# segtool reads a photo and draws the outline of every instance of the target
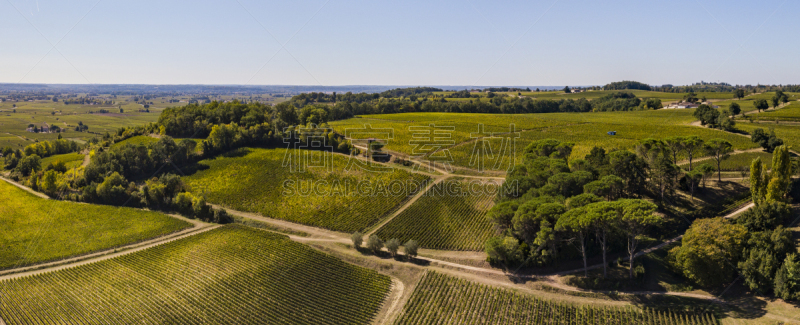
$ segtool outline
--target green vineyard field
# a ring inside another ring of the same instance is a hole
[[[3,200],[0,210],[0,222],[3,226],[3,230],[0,234],[0,269],[25,266],[113,248],[161,236],[190,227],[190,223],[158,213],[130,208],[83,204],[39,198],[4,181],[0,181],[0,196]]]
[[[50,163],[54,163],[60,161],[64,163],[68,169],[71,168],[77,167],[82,165],[84,159],[84,155],[76,152],[77,153],[70,153],[50,156],[42,159],[41,164],[42,168],[46,168]]]
[[[418,188],[422,188],[429,177],[399,169],[392,169],[385,172],[362,169],[352,165],[348,171],[349,157],[331,153],[330,170],[323,167],[310,167],[302,171],[283,164],[287,155],[303,154],[320,155],[322,152],[291,149],[242,149],[231,154],[199,162],[204,168],[183,179],[196,195],[205,195],[209,201],[237,210],[260,213],[264,216],[344,232],[353,232],[370,226],[405,200]]]
[[[760,120],[768,122],[774,122],[775,120],[796,122],[800,121],[800,102],[794,101],[787,106],[774,111],[769,111],[753,114],[748,116],[755,120]]]
[[[760,128],[768,132],[770,129],[774,130],[777,137],[783,139],[785,143],[790,146],[793,151],[800,151],[800,126],[798,125],[779,124],[769,123],[754,123],[740,122],[736,124],[738,128],[752,134],[754,129]]]
[[[720,167],[723,171],[737,171],[745,168],[749,170],[749,168],[753,160],[760,157],[762,161],[767,169],[771,169],[772,159],[772,154],[767,152],[746,152],[731,155],[731,156],[721,162]],[[692,162],[693,168],[702,164],[708,164],[714,166],[716,169],[716,162],[712,159],[707,159],[705,160]],[[679,166],[685,170],[689,168],[688,162]]]
[[[282,324],[368,324],[375,315],[391,287],[391,279],[374,271],[355,266],[292,241],[285,236],[236,225],[230,225],[120,257],[68,269],[0,282],[0,316],[8,324]]]
[[[400,325],[415,324],[719,324],[711,313],[688,313],[627,308],[597,307],[548,301],[510,290],[479,284],[433,272],[428,272],[418,285],[395,324]]]
[[[156,142],[160,139],[144,135],[139,136],[135,136],[116,143],[111,146],[112,149],[124,146],[129,144],[134,145],[145,145]]]
[[[386,148],[408,155],[418,155],[420,148],[412,143],[414,132],[409,131],[409,125],[422,126],[433,123],[437,126],[449,126],[454,128],[450,135],[453,145],[444,145],[456,166],[475,168],[474,160],[477,154],[488,158],[484,166],[507,166],[492,169],[506,170],[512,156],[519,162],[525,146],[535,140],[551,138],[576,143],[571,159],[582,158],[595,146],[611,149],[633,149],[639,140],[646,138],[662,139],[673,136],[697,135],[706,140],[717,138],[725,139],[734,144],[734,148],[741,150],[755,148],[755,144],[741,136],[717,130],[687,125],[696,119],[692,116],[693,110],[657,110],[652,111],[577,113],[507,114],[429,113],[410,113],[377,115],[332,122],[331,126],[338,132],[344,134],[355,128],[364,127],[368,124],[374,129],[384,128],[394,130],[394,138],[388,141]],[[503,134],[509,132],[511,123],[520,134],[514,146],[508,146],[510,138]],[[483,124],[484,135],[494,131],[496,137],[477,140],[472,136],[479,133],[479,124]],[[618,131],[616,136],[607,135],[607,131]],[[497,163],[498,157],[507,161]],[[424,143],[435,144],[434,139]],[[376,137],[371,134],[363,137]],[[477,148],[485,145],[486,149]]]
[[[435,185],[408,208],[378,230],[377,235],[385,240],[397,237],[402,243],[414,238],[423,248],[454,250],[470,250],[477,251],[482,249],[485,241],[492,235],[492,224],[486,217],[486,213],[493,206],[499,184],[487,185],[474,180],[451,178]]]

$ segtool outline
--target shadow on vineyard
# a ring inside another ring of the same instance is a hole
[[[386,260],[394,260],[399,262],[403,262],[413,264],[419,266],[430,266],[431,262],[428,260],[411,257],[404,254],[397,254],[393,256],[390,252],[386,251],[382,251],[376,252],[366,247],[356,247],[356,250],[363,256],[374,256]]]

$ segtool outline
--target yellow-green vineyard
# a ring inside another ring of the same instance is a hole
[[[501,186],[497,183],[493,183],[475,179],[465,179],[451,178],[435,185],[418,200],[384,226],[377,232],[378,236],[384,239],[398,238],[402,242],[412,239],[417,240],[421,247],[435,249],[458,250],[472,250],[476,251],[482,249],[484,241],[488,239],[493,233],[492,224],[486,217],[486,213],[494,204],[494,199]]]
[[[0,316],[8,324],[278,324],[364,324],[370,321],[382,304],[391,284],[390,278],[374,271],[354,266],[290,240],[284,236],[239,226],[227,226],[135,253],[100,262],[49,273],[0,282]]]
[[[39,198],[0,179],[0,197],[3,201],[0,207],[0,224],[4,225],[0,236],[0,269],[18,267],[75,256],[134,243],[175,232],[190,227],[190,223],[159,213],[129,208],[100,205],[90,205]]]
[[[285,159],[293,159],[300,155],[321,155],[321,152],[305,151],[294,149],[242,149],[228,155],[201,161],[201,170],[183,179],[195,194],[207,196],[209,202],[216,203],[238,210],[259,213],[265,216],[339,231],[352,232],[370,226],[405,200],[418,189],[424,188],[427,177],[400,169],[373,171],[360,169],[361,160],[338,154],[330,154],[330,159],[325,167],[313,167],[307,164],[302,171],[295,165],[284,165]]]
[[[687,313],[670,311],[644,310],[629,308],[597,307],[548,301],[526,294],[475,283],[430,271],[420,282],[395,324],[397,325],[412,324],[559,324],[717,324],[715,317],[709,313]]]

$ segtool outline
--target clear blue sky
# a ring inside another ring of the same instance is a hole
[[[52,83],[243,84],[346,85],[591,85],[626,79],[655,84],[686,84],[699,81],[723,81],[735,84],[775,84],[800,83],[800,43],[796,36],[800,28],[800,1],[779,0],[749,1],[696,0],[656,1],[648,0],[448,1],[356,1],[334,0],[282,1],[134,1],[92,0],[88,1],[0,0],[0,82]]]

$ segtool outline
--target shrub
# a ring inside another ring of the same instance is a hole
[[[372,252],[378,254],[376,253],[380,252],[384,245],[383,241],[376,235],[372,235],[368,238],[367,243],[367,248],[372,251]]]
[[[357,231],[351,235],[351,239],[355,248],[359,248],[362,245],[363,241],[363,235],[361,232]]]
[[[385,245],[388,251],[394,256],[396,256],[399,249],[401,245],[400,241],[396,238],[394,238],[387,241]]]

